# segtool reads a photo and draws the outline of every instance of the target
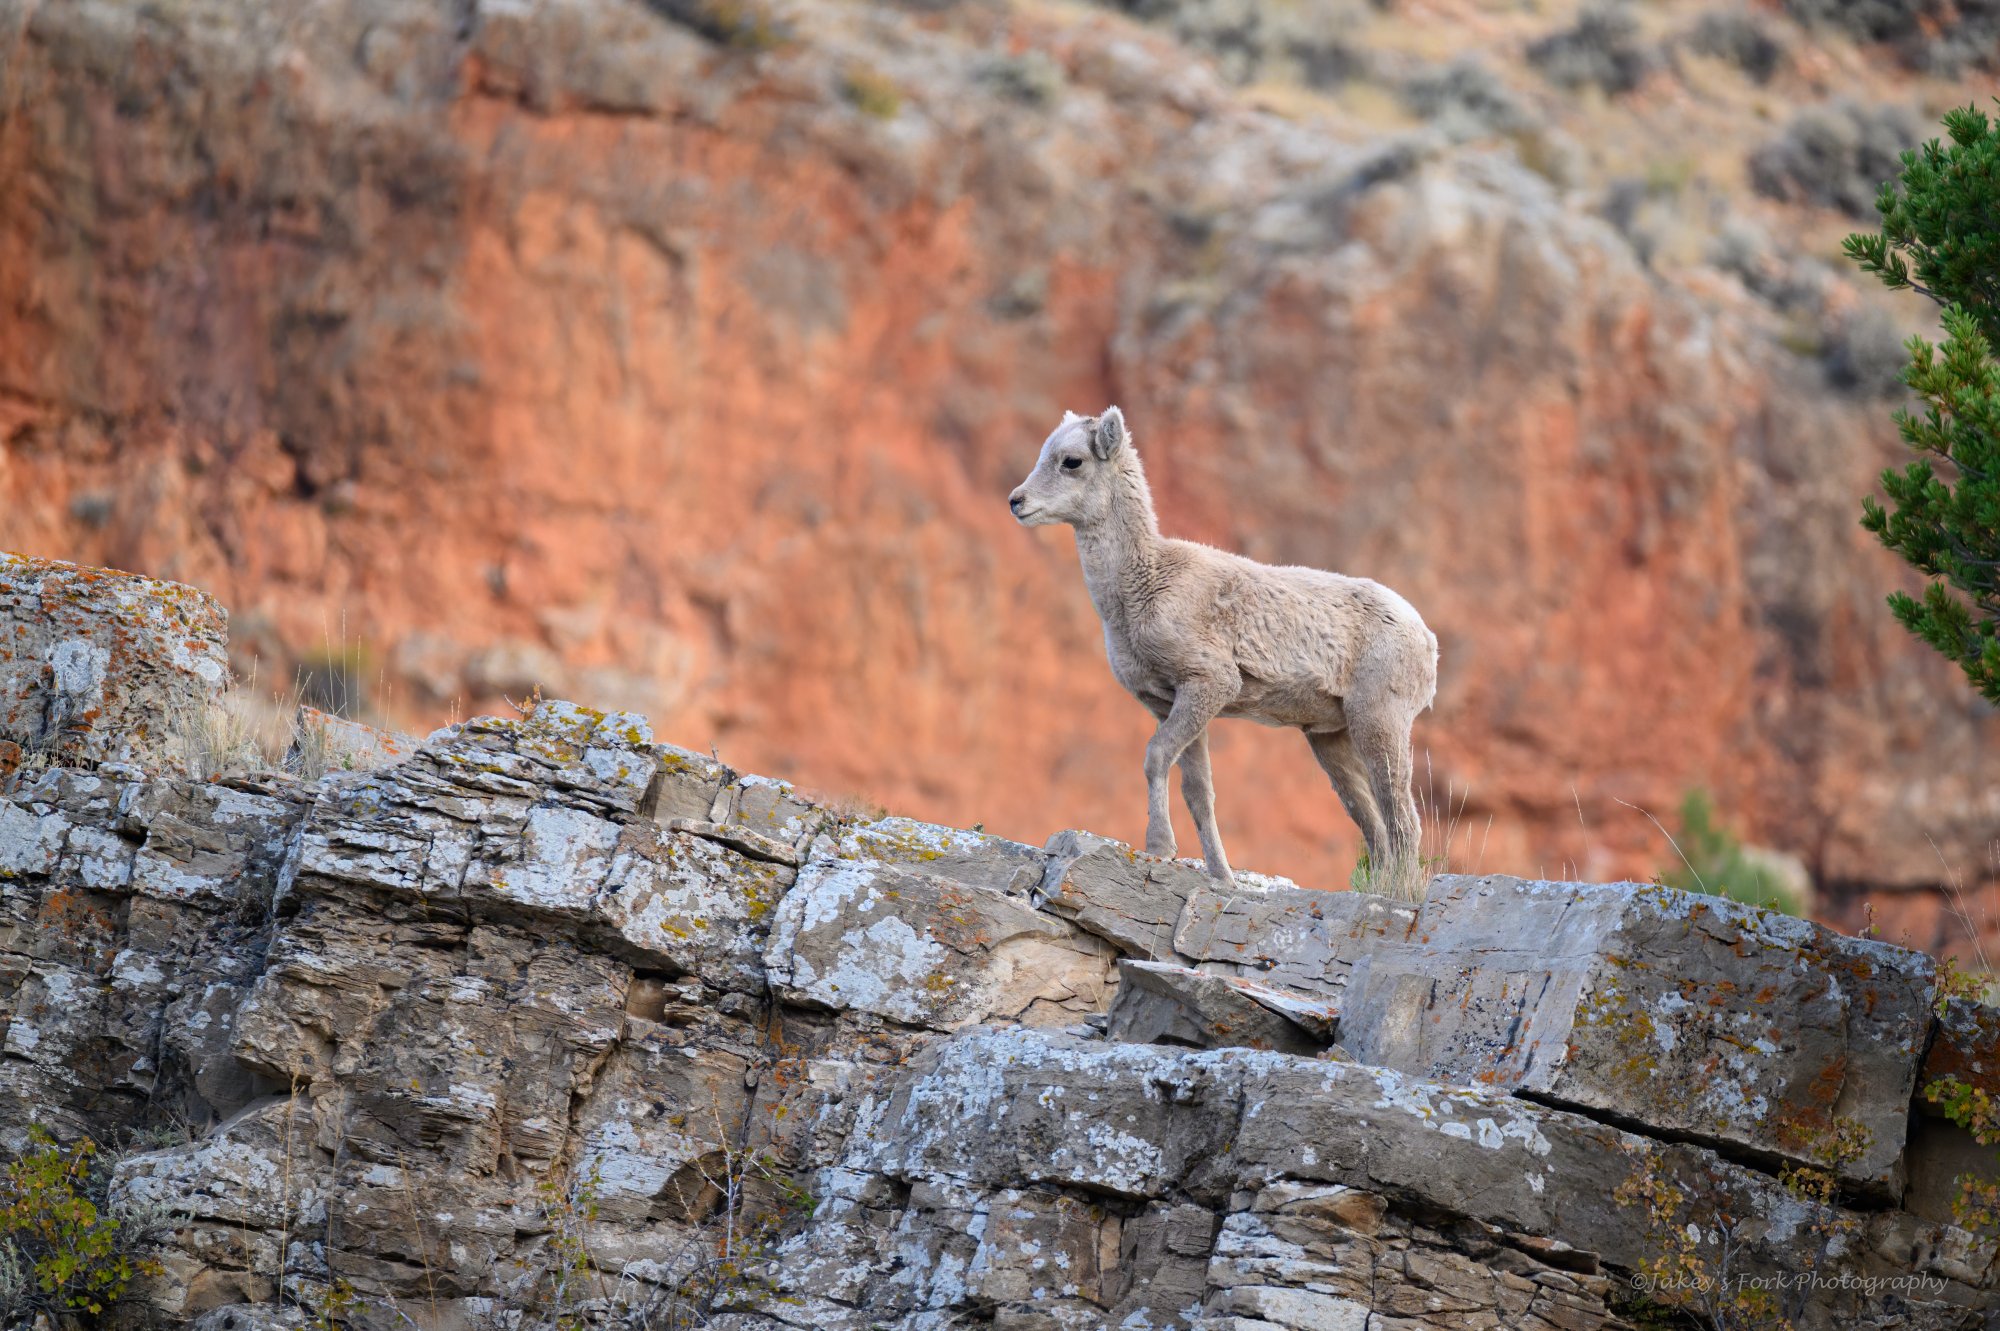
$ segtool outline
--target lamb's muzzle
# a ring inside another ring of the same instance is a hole
[[[1148,792],[1147,853],[1169,857],[1176,853],[1167,797],[1167,771],[1176,763],[1210,874],[1228,883],[1231,875],[1214,816],[1206,726],[1216,717],[1240,717],[1301,730],[1367,844],[1371,887],[1409,900],[1421,896],[1420,826],[1412,789],[1411,729],[1435,695],[1437,642],[1409,602],[1376,582],[1303,567],[1265,565],[1226,551],[1160,534],[1144,472],[1118,406],[1093,419],[1068,413],[1046,440],[1032,473],[1009,496],[1010,511],[1026,526],[1067,523],[1074,528],[1085,582],[1102,621],[1113,675],[1160,721],[1144,757]]]

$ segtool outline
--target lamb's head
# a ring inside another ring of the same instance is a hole
[[[1083,417],[1069,412],[1045,441],[1033,471],[1009,496],[1010,509],[1023,525],[1033,526],[1065,523],[1084,527],[1100,519],[1112,503],[1116,474],[1125,463],[1130,448],[1129,435],[1120,409],[1115,404],[1096,417]]]

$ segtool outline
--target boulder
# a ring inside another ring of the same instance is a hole
[[[331,771],[363,771],[396,764],[413,755],[419,746],[418,739],[301,704],[294,719],[292,743],[286,756],[286,768],[312,776]]]
[[[1204,1048],[1236,1046],[1307,1055],[1317,1054],[1333,1037],[1338,1015],[1336,1007],[1242,978],[1163,963],[1119,961],[1120,988],[1108,1015],[1107,1037],[1121,1042],[1178,1044]]]
[[[1045,874],[1034,894],[1035,904],[1112,943],[1122,955],[1144,960],[1173,960],[1173,933],[1189,893],[1194,890],[1200,871],[1179,864],[1143,856],[1126,845],[1085,831],[1061,831],[1048,842]]]
[[[1383,941],[1405,936],[1416,918],[1415,908],[1372,893],[1356,891],[1329,892],[1304,890],[1285,880],[1239,872],[1234,887],[1226,891],[1205,876],[1189,894],[1173,935],[1175,952],[1191,961],[1229,970],[1324,999],[1339,1000],[1355,963]]]
[[[7,629],[0,647],[0,777],[24,764],[90,766],[105,762],[137,762],[158,769],[188,765],[178,750],[199,734],[227,683],[227,613],[212,597],[191,587],[116,571],[0,553],[0,621]]]
[[[1416,909],[1370,893],[1310,891],[1282,878],[1237,870],[1232,887],[1223,889],[1198,861],[1151,858],[1108,838],[1075,830],[1059,833],[1047,843],[1045,872],[1034,897],[1046,909],[1113,943],[1123,955],[1139,960],[1194,964],[1255,978],[1321,999],[1338,999],[1355,960],[1381,940],[1400,935],[1414,922]]]
[[[1047,855],[1042,849],[980,831],[971,831],[899,817],[885,817],[842,827],[833,853],[849,859],[874,859],[915,868],[929,874],[1027,899],[1040,888],[1047,871]]]
[[[945,1031],[984,1021],[1020,1020],[1035,1024],[1068,1024],[1106,1008],[1113,986],[1111,949],[1098,939],[1001,891],[878,861],[831,858],[810,861],[778,910],[764,958],[772,982],[788,1001],[872,1013],[890,1020]]]
[[[1343,1010],[1342,1041],[1360,1062],[1456,1084],[1494,1087],[1577,1108],[1665,1136],[1699,1140],[1748,1159],[1830,1168],[1843,1183],[1882,1197],[1898,1197],[1911,1093],[1930,1028],[1935,965],[1924,954],[1835,932],[1821,925],[1722,899],[1648,885],[1555,883],[1504,877],[1441,876],[1434,880],[1412,938],[1381,941],[1355,968]]]

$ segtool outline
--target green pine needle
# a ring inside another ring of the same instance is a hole
[[[1881,231],[1846,237],[1843,253],[1893,290],[1916,290],[1943,306],[1944,342],[1910,339],[1910,361],[1900,375],[1917,399],[1917,410],[1894,413],[1899,436],[1920,456],[1901,470],[1887,469],[1880,480],[1888,503],[1864,497],[1860,524],[1931,580],[1920,599],[1898,591],[1887,598],[1891,612],[1908,630],[1960,666],[1975,690],[2000,704],[2000,367],[1993,356],[2000,339],[2000,127],[1970,105],[1944,115],[1949,144],[1934,139],[1903,155],[1900,179],[1885,184],[1877,200]]]

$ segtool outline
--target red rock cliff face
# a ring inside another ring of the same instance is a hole
[[[1842,901],[1990,869],[2000,726],[1881,609],[1899,570],[1855,527],[1856,502],[1896,447],[1878,406],[1833,399],[1726,282],[1668,282],[1511,154],[1417,134],[1364,134],[1256,109],[1169,42],[1127,23],[977,5],[947,12],[806,9],[724,45],[645,7],[349,4],[186,7],[148,18],[65,4],[0,6],[0,546],[195,581],[229,604],[267,679],[344,643],[375,708],[404,723],[462,714],[532,688],[649,711],[663,735],[912,813],[1039,840],[1062,825],[1139,832],[1146,714],[1112,683],[1066,532],[1017,529],[1002,502],[1064,408],[1126,407],[1170,532],[1385,580],[1421,608],[1443,644],[1437,708],[1419,724],[1419,783],[1457,811],[1456,867],[1649,876],[1667,853],[1649,821],[1701,785],[1753,840],[1798,852]],[[1227,723],[1215,734],[1221,820],[1237,862],[1341,886],[1360,843],[1297,736]],[[1934,897],[1901,897],[1921,944],[1943,941]]]

